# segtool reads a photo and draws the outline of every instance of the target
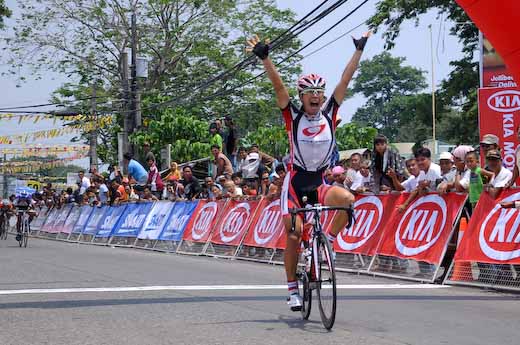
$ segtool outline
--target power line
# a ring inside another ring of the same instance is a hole
[[[345,16],[321,34],[319,35],[310,42],[298,50],[294,52],[282,60],[276,63],[275,65],[278,66],[300,52],[315,42],[333,29],[353,14],[370,0],[365,0]],[[238,89],[243,87],[264,75],[265,70],[257,75],[234,87],[228,90],[223,89],[213,94],[202,100],[197,101],[199,102],[206,102],[220,96],[226,96],[232,93]],[[347,32],[343,36],[354,30],[355,28]],[[365,23],[357,25],[356,28],[360,26]],[[308,55],[315,54],[315,51]],[[334,40],[342,38],[340,37]]]

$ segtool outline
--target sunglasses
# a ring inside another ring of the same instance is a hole
[[[311,94],[311,93],[316,96],[322,95],[324,94],[324,90],[322,89],[306,89],[302,91],[301,90],[301,94]]]

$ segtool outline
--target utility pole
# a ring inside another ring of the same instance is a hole
[[[131,19],[131,62],[132,60],[131,69],[131,126],[129,134],[132,134],[135,130],[137,125],[138,111],[138,98],[137,93],[138,89],[137,80],[137,39],[138,41],[137,35],[136,12],[134,7]],[[135,155],[136,151],[132,144],[130,146],[134,148],[132,151]]]
[[[433,45],[432,30],[432,26],[430,23],[429,28],[430,33],[431,67],[431,82],[432,104],[432,128],[433,150],[433,154],[435,155],[437,154],[436,131],[436,110],[435,85],[434,62]]]
[[[94,165],[98,169],[97,145],[98,134],[97,123],[97,115],[96,110],[97,112],[96,92],[97,94],[96,85],[96,81],[94,81],[92,85],[91,113],[91,122],[93,126],[89,134],[89,150],[90,166]]]
[[[128,53],[123,51],[121,58],[122,85],[123,91],[124,106],[123,109],[123,122],[122,145],[123,153],[129,152],[129,133],[132,128],[130,120],[131,120],[130,105],[129,85],[128,66]]]

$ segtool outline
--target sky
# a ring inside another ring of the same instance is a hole
[[[422,16],[419,27],[410,21],[404,23],[394,48],[389,52],[393,55],[407,58],[404,63],[425,70],[425,75],[430,85],[432,68],[429,25],[432,24],[433,40],[434,72],[436,85],[450,73],[449,62],[460,58],[462,47],[456,38],[448,35],[449,23],[445,23],[442,18],[437,18],[437,13],[431,12]],[[29,71],[22,71],[27,79],[25,83],[19,83],[16,77],[0,76],[2,88],[2,97],[0,97],[0,107],[47,103],[52,92],[64,83],[69,81],[66,76],[46,71],[40,81],[32,78]],[[327,92],[331,93],[354,50],[351,38],[349,34],[305,59],[301,62],[304,74],[318,73],[327,79]],[[375,11],[376,0],[371,0],[352,16],[301,53],[305,55],[366,21]],[[350,0],[330,15],[303,33],[300,37],[305,44],[327,29],[360,3],[362,0]],[[0,136],[57,127],[51,121],[38,123],[24,122],[20,124],[14,121],[2,121],[0,128]],[[275,0],[280,8],[291,8],[299,19],[323,1],[321,0]],[[369,39],[362,58],[368,59],[384,51],[384,41],[380,31]],[[357,96],[347,100],[341,107],[339,113],[344,123],[348,122],[358,107],[364,104],[363,97]],[[73,135],[40,142],[43,145],[67,143]],[[7,6],[13,10],[15,18],[19,14],[15,0],[6,0]],[[368,29],[365,24],[351,33],[358,38]],[[5,62],[0,56],[0,73],[8,71]],[[5,20],[8,26],[14,24],[14,18]],[[86,167],[87,160],[73,162]],[[0,31],[0,37],[6,35]]]

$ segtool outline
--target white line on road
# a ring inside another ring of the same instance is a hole
[[[37,289],[1,290],[0,295],[36,294],[82,293],[113,292],[129,292],[152,291],[205,291],[228,290],[287,290],[287,285],[184,285],[170,286],[147,286],[125,287],[110,287],[88,288],[59,288]],[[449,286],[429,284],[345,284],[343,285],[337,285],[337,289],[348,290],[390,289],[439,289],[448,288]]]

